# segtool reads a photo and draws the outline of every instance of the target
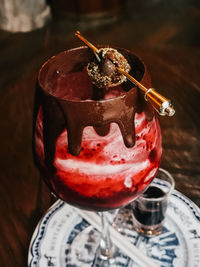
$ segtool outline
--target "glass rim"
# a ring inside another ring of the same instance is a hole
[[[89,99],[81,100],[83,99],[78,100],[66,99],[64,99],[61,97],[56,96],[46,90],[45,89],[41,81],[41,77],[45,67],[58,57],[62,55],[72,51],[72,52],[81,49],[91,49],[87,46],[84,45],[72,48],[60,52],[53,56],[52,56],[45,61],[41,66],[38,73],[37,78],[37,79],[39,86],[45,94],[56,99],[67,102],[72,103],[93,103],[93,104],[113,102],[117,99],[124,99],[132,92],[137,90],[137,86],[133,84],[131,89],[123,94],[113,98],[97,100]],[[107,45],[100,44],[102,45],[96,45],[97,48],[101,48],[103,47],[107,48],[112,48],[118,50],[122,50],[130,54],[136,58],[142,64],[143,68],[143,73],[141,78],[139,81],[141,82],[145,77],[145,75],[148,75],[148,71],[146,66],[142,59],[136,54],[130,50],[128,49],[116,46]]]
[[[175,181],[172,175],[166,170],[162,168],[159,168],[158,171],[160,171],[164,173],[168,177],[170,181],[170,185],[171,185],[169,189],[164,195],[164,196],[156,198],[148,198],[142,195],[138,197],[139,198],[135,200],[141,199],[144,200],[148,200],[154,202],[159,201],[164,199],[170,195],[171,195],[171,194],[175,187]],[[151,186],[154,181],[154,179],[160,179],[162,182],[162,179],[158,178],[155,175],[155,177],[149,185],[144,192]]]

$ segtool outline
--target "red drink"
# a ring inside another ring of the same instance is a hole
[[[100,96],[104,99],[96,100],[99,96],[98,89],[91,82],[86,71],[85,66],[91,61],[94,56],[89,48],[83,47],[64,52],[52,58],[42,66],[39,76],[39,86],[36,94],[34,140],[34,151],[36,162],[46,181],[55,194],[67,202],[82,208],[94,210],[107,210],[126,205],[145,189],[157,173],[161,157],[161,134],[158,120],[149,104],[144,101],[137,88],[128,82],[116,87],[111,88]],[[132,69],[132,74],[147,87],[150,87],[150,80],[144,65],[135,55],[123,49],[118,49],[127,59]]]

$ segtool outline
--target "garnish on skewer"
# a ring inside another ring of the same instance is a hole
[[[115,49],[113,48],[101,48],[99,49],[97,48],[81,35],[79,31],[78,30],[75,34],[78,38],[84,42],[87,46],[91,48],[96,57],[97,60],[89,63],[87,67],[88,74],[95,85],[100,88],[111,87],[117,86],[125,81],[126,81],[126,77],[122,74],[116,69],[116,66],[119,67],[124,70],[128,73],[131,69],[125,57]]]
[[[175,114],[175,110],[170,100],[166,98],[157,92],[152,88],[148,89],[144,86],[128,73],[130,71],[130,67],[126,59],[116,49],[110,48],[104,48],[98,49],[81,35],[78,30],[75,34],[79,39],[83,41],[86,45],[92,49],[95,55],[97,60],[97,65],[92,62],[88,64],[88,73],[92,80],[94,84],[100,87],[104,87],[115,86],[125,81],[124,77],[119,79],[119,73],[130,80],[130,81],[140,89],[141,89],[144,94],[144,99],[149,102],[160,115],[165,116],[165,115],[172,116]],[[121,60],[115,61],[110,54],[111,50],[113,50],[114,54],[118,53],[122,56]],[[119,62],[126,63],[121,66]]]
[[[98,88],[112,87],[116,86],[126,81],[126,76],[125,76],[118,71],[116,67],[117,66],[129,73],[130,69],[130,66],[124,56],[115,49],[111,48],[100,48],[98,51],[99,55],[101,59],[101,62],[90,62],[87,67],[88,74],[90,77],[94,85],[95,84]]]

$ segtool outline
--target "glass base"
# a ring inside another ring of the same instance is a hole
[[[107,267],[116,266],[116,262],[117,250],[115,246],[113,246],[111,250],[106,254],[102,254],[101,248],[100,247],[98,248],[97,249],[94,260],[92,266],[93,267]]]
[[[80,267],[108,267],[106,266],[112,267],[116,266],[116,259],[115,259],[118,253],[117,249],[114,245],[109,252],[104,251],[102,254],[102,250],[99,245],[100,243],[101,238],[101,234],[91,226],[90,226],[86,228],[75,237],[70,245],[70,246],[67,252],[67,261],[70,267],[70,262],[71,262],[73,266]]]
[[[145,236],[156,236],[161,234],[163,229],[163,222],[157,225],[147,226],[139,224],[141,223],[135,222],[134,223],[134,229],[139,233]]]
[[[99,245],[100,239],[100,233],[94,229],[92,228],[94,227],[90,226],[86,228],[81,232],[80,231],[76,237],[72,237],[73,241],[70,245],[69,250],[67,253],[67,260],[68,264],[72,263],[74,266],[79,267],[91,267],[94,261],[95,255],[96,252]]]

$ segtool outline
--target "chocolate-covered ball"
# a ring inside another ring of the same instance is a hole
[[[101,62],[96,61],[90,62],[87,66],[88,75],[89,75],[94,85],[95,84],[98,88],[112,87],[116,86],[126,81],[126,77],[118,71],[116,67],[118,67],[122,69],[127,72],[131,71],[130,70],[130,66],[127,61],[125,57],[115,49],[111,48],[103,48],[99,49],[98,54],[101,58]]]

